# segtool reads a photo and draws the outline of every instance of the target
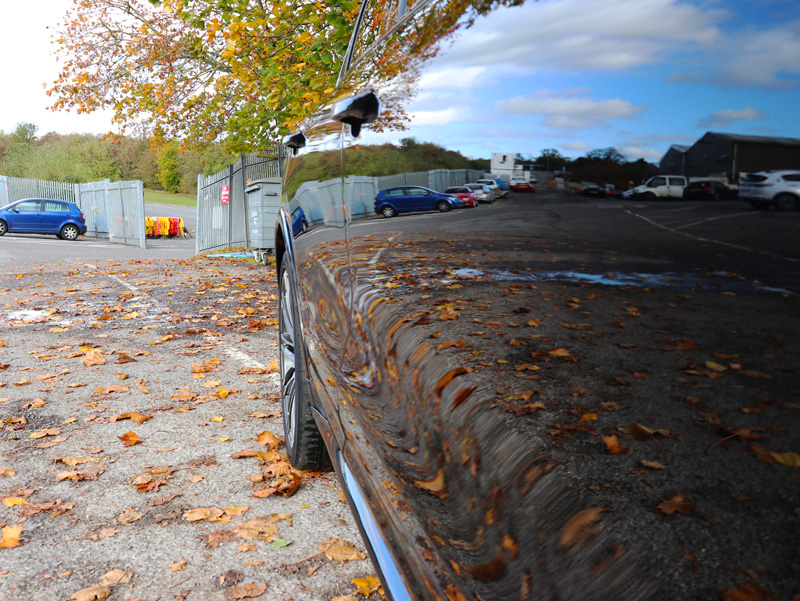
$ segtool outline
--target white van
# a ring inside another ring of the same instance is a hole
[[[687,178],[679,175],[659,175],[651,178],[644,184],[639,186],[634,189],[634,196],[647,200],[664,199],[682,199],[684,189],[687,185]]]

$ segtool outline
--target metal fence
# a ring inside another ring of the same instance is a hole
[[[0,176],[0,206],[26,198],[41,198],[63,200],[73,202],[83,211],[87,226],[87,235],[102,238],[107,238],[112,242],[146,248],[144,213],[143,184],[141,181],[113,182],[107,179],[102,181],[78,184],[42,180]]]
[[[143,192],[143,185],[142,181],[113,182],[105,180],[103,181],[76,185],[77,197],[75,202],[82,209],[87,225],[87,235],[108,239],[112,242],[146,248],[146,237]]]
[[[4,176],[0,176],[0,206],[22,199],[31,198],[42,198],[75,202],[75,184],[62,182]]]
[[[196,242],[196,253],[222,248],[242,246],[250,248],[247,202],[245,190],[250,182],[282,176],[283,147],[278,145],[262,152],[241,156],[240,160],[226,169],[210,176],[198,175]],[[227,203],[223,204],[223,197],[227,197]]]
[[[245,190],[249,182],[281,176],[283,160],[282,147],[278,146],[269,151],[252,155],[243,155],[237,163],[211,176],[198,175],[196,253],[231,247],[252,248],[249,237],[249,220]],[[423,186],[439,191],[483,178],[485,173],[479,170],[461,169],[450,170],[438,169],[430,171],[410,172],[378,177],[348,177],[345,181],[345,201],[350,219],[363,219],[374,215],[373,199],[380,189],[403,185]],[[297,192],[289,208],[293,210],[301,204],[308,224],[332,224],[338,214],[333,207],[337,187],[342,185],[340,180],[305,182]],[[222,203],[223,195],[227,195],[227,204]]]

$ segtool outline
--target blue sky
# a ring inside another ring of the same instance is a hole
[[[447,59],[473,103],[488,103],[526,127],[503,130],[504,123],[476,124],[470,120],[470,106],[418,98],[412,109],[419,113],[429,112],[434,122],[448,121],[451,139],[473,127],[485,128],[487,142],[481,146],[464,143],[461,149],[472,156],[487,157],[494,151],[536,154],[543,148],[555,148],[569,156],[579,156],[594,148],[614,146],[630,159],[658,160],[671,144],[691,144],[707,131],[800,138],[800,8],[795,0],[540,0],[521,7],[496,12],[487,18],[503,26],[503,38],[492,45],[496,52],[481,51]],[[57,77],[58,67],[49,38],[72,0],[37,0],[26,2],[2,2],[0,17],[8,25],[0,39],[4,93],[0,97],[0,130],[11,131],[19,121],[39,125],[39,136],[49,131],[103,133],[111,129],[109,114],[51,113],[42,84]],[[479,22],[467,34],[478,46],[487,30]],[[468,61],[472,66],[479,55],[481,66],[470,71],[462,67]],[[444,139],[431,127],[431,141]]]

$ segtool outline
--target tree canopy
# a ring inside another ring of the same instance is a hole
[[[53,110],[76,109],[79,113],[109,108],[122,133],[143,122],[149,125],[156,141],[178,140],[190,147],[202,147],[221,141],[229,152],[240,152],[256,149],[288,132],[334,89],[336,69],[346,48],[358,4],[357,0],[284,0],[278,3],[259,0],[74,0],[55,40],[58,55],[64,59],[60,74],[47,91],[54,99]]]

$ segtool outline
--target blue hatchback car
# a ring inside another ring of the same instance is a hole
[[[421,186],[399,186],[380,190],[374,200],[375,212],[386,217],[393,217],[402,212],[437,210],[444,212],[463,206],[461,200],[456,196],[440,193]]]
[[[87,229],[84,216],[79,208],[72,202],[48,199],[23,199],[0,208],[0,237],[8,232],[18,233],[52,234],[62,239],[69,240],[75,240],[78,236],[86,233]]]

